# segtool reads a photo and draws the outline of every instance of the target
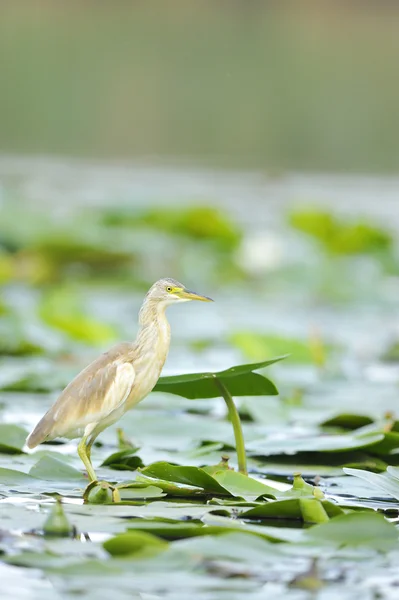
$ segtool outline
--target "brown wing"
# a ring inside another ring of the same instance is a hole
[[[40,421],[27,439],[27,444],[31,449],[44,441],[58,437],[79,437],[87,425],[101,421],[122,404],[128,397],[132,388],[135,376],[134,367],[130,361],[133,347],[131,343],[120,343],[99,357],[76,376],[74,380],[66,387],[57,400]]]

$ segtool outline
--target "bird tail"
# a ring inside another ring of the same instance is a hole
[[[33,448],[45,441],[50,433],[53,423],[53,419],[46,414],[39,422],[34,429],[26,439],[26,444],[29,448]]]

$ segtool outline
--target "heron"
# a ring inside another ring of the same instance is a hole
[[[146,295],[139,313],[139,330],[135,342],[120,342],[101,355],[78,374],[67,386],[53,405],[41,419],[26,440],[27,446],[33,448],[42,443],[57,438],[81,438],[78,447],[78,454],[85,467],[90,481],[98,480],[91,462],[91,451],[93,443],[101,432],[113,424],[148,395],[158,381],[170,347],[170,326],[166,317],[166,308],[172,304],[194,300],[212,302],[211,298],[196,293],[187,289],[179,282],[170,278],[164,278],[154,283]]]

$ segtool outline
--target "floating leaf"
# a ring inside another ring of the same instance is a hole
[[[33,335],[29,329],[19,316],[12,314],[0,319],[0,355],[9,356],[26,356],[42,354],[44,350],[41,340],[36,339],[38,336]]]
[[[398,545],[398,532],[393,524],[387,521],[384,516],[373,511],[366,512],[354,512],[336,517],[328,522],[314,527],[307,532],[310,539],[314,541],[325,542],[329,542],[339,546],[354,546],[367,547],[382,551],[386,551]]]
[[[0,424],[0,453],[11,454],[21,454],[27,435],[27,431],[20,427],[16,425],[10,424]]]
[[[362,469],[344,468],[344,472],[348,475],[352,475],[370,483],[373,486],[382,490],[399,501],[399,480],[391,474],[390,469],[386,472],[377,474]]]
[[[98,321],[84,312],[81,307],[75,292],[69,288],[62,287],[52,290],[44,295],[41,302],[39,310],[41,317],[46,324],[62,331],[67,334],[72,338],[76,340],[95,345],[100,345],[114,341],[118,334],[112,326]]]
[[[282,519],[299,520],[308,523],[321,523],[327,521],[331,518],[343,514],[343,511],[336,505],[328,501],[315,498],[292,498],[267,502],[246,511],[240,515],[241,518],[250,519]]]
[[[106,225],[122,227],[147,227],[173,234],[180,234],[194,239],[215,241],[221,248],[231,249],[236,247],[240,239],[241,235],[237,227],[224,215],[217,208],[202,206],[192,206],[187,208],[153,208],[141,213],[119,210],[113,210],[106,213],[103,219]]]
[[[131,531],[117,535],[103,543],[103,545],[106,551],[113,556],[130,556],[134,555],[137,558],[149,557],[154,556],[167,549],[168,543],[152,534],[140,531]]]
[[[231,495],[241,497],[247,500],[255,499],[261,496],[275,497],[275,495],[279,493],[277,489],[263,483],[250,477],[238,472],[230,470],[221,470],[213,473],[213,478],[217,480],[221,485],[231,493]]]
[[[160,498],[165,496],[165,494],[161,488],[156,486],[152,485],[141,484],[140,482],[133,482],[121,484],[117,486],[121,501],[140,500],[150,498]]]
[[[42,456],[39,460],[30,470],[30,475],[36,478],[46,481],[52,481],[56,482],[61,480],[74,481],[81,483],[86,481],[82,473],[64,462],[51,456]]]
[[[147,477],[190,486],[198,488],[209,494],[230,495],[229,491],[225,488],[213,477],[201,468],[189,466],[177,466],[164,462],[158,462],[148,466],[141,470],[141,474]]]
[[[321,425],[324,427],[334,427],[351,430],[355,430],[372,424],[373,420],[369,416],[357,414],[347,413],[341,413],[322,422]]]
[[[317,239],[329,252],[346,255],[357,254],[377,253],[389,251],[392,247],[393,243],[392,235],[387,231],[365,222],[361,221],[351,223],[341,220],[330,213],[314,209],[306,210],[303,209],[294,211],[290,214],[289,219],[291,225],[297,229]]]
[[[139,468],[144,466],[143,462],[140,457],[136,453],[139,448],[129,448],[114,453],[107,457],[100,466],[107,466],[113,469],[118,470],[129,470],[134,471]]]

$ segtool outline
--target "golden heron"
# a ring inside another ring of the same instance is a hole
[[[90,481],[96,480],[96,475],[91,462],[91,448],[98,435],[106,428],[120,419],[124,413],[132,408],[149,394],[157,382],[167,356],[170,344],[170,327],[164,310],[171,304],[192,300],[213,301],[208,297],[200,295],[187,289],[174,279],[164,278],[156,282],[147,293],[139,313],[139,331],[135,342],[121,342],[99,357],[76,376],[36,426],[27,439],[28,448],[33,448],[42,442],[60,437],[72,439],[82,437],[78,447],[78,453],[86,468]]]

